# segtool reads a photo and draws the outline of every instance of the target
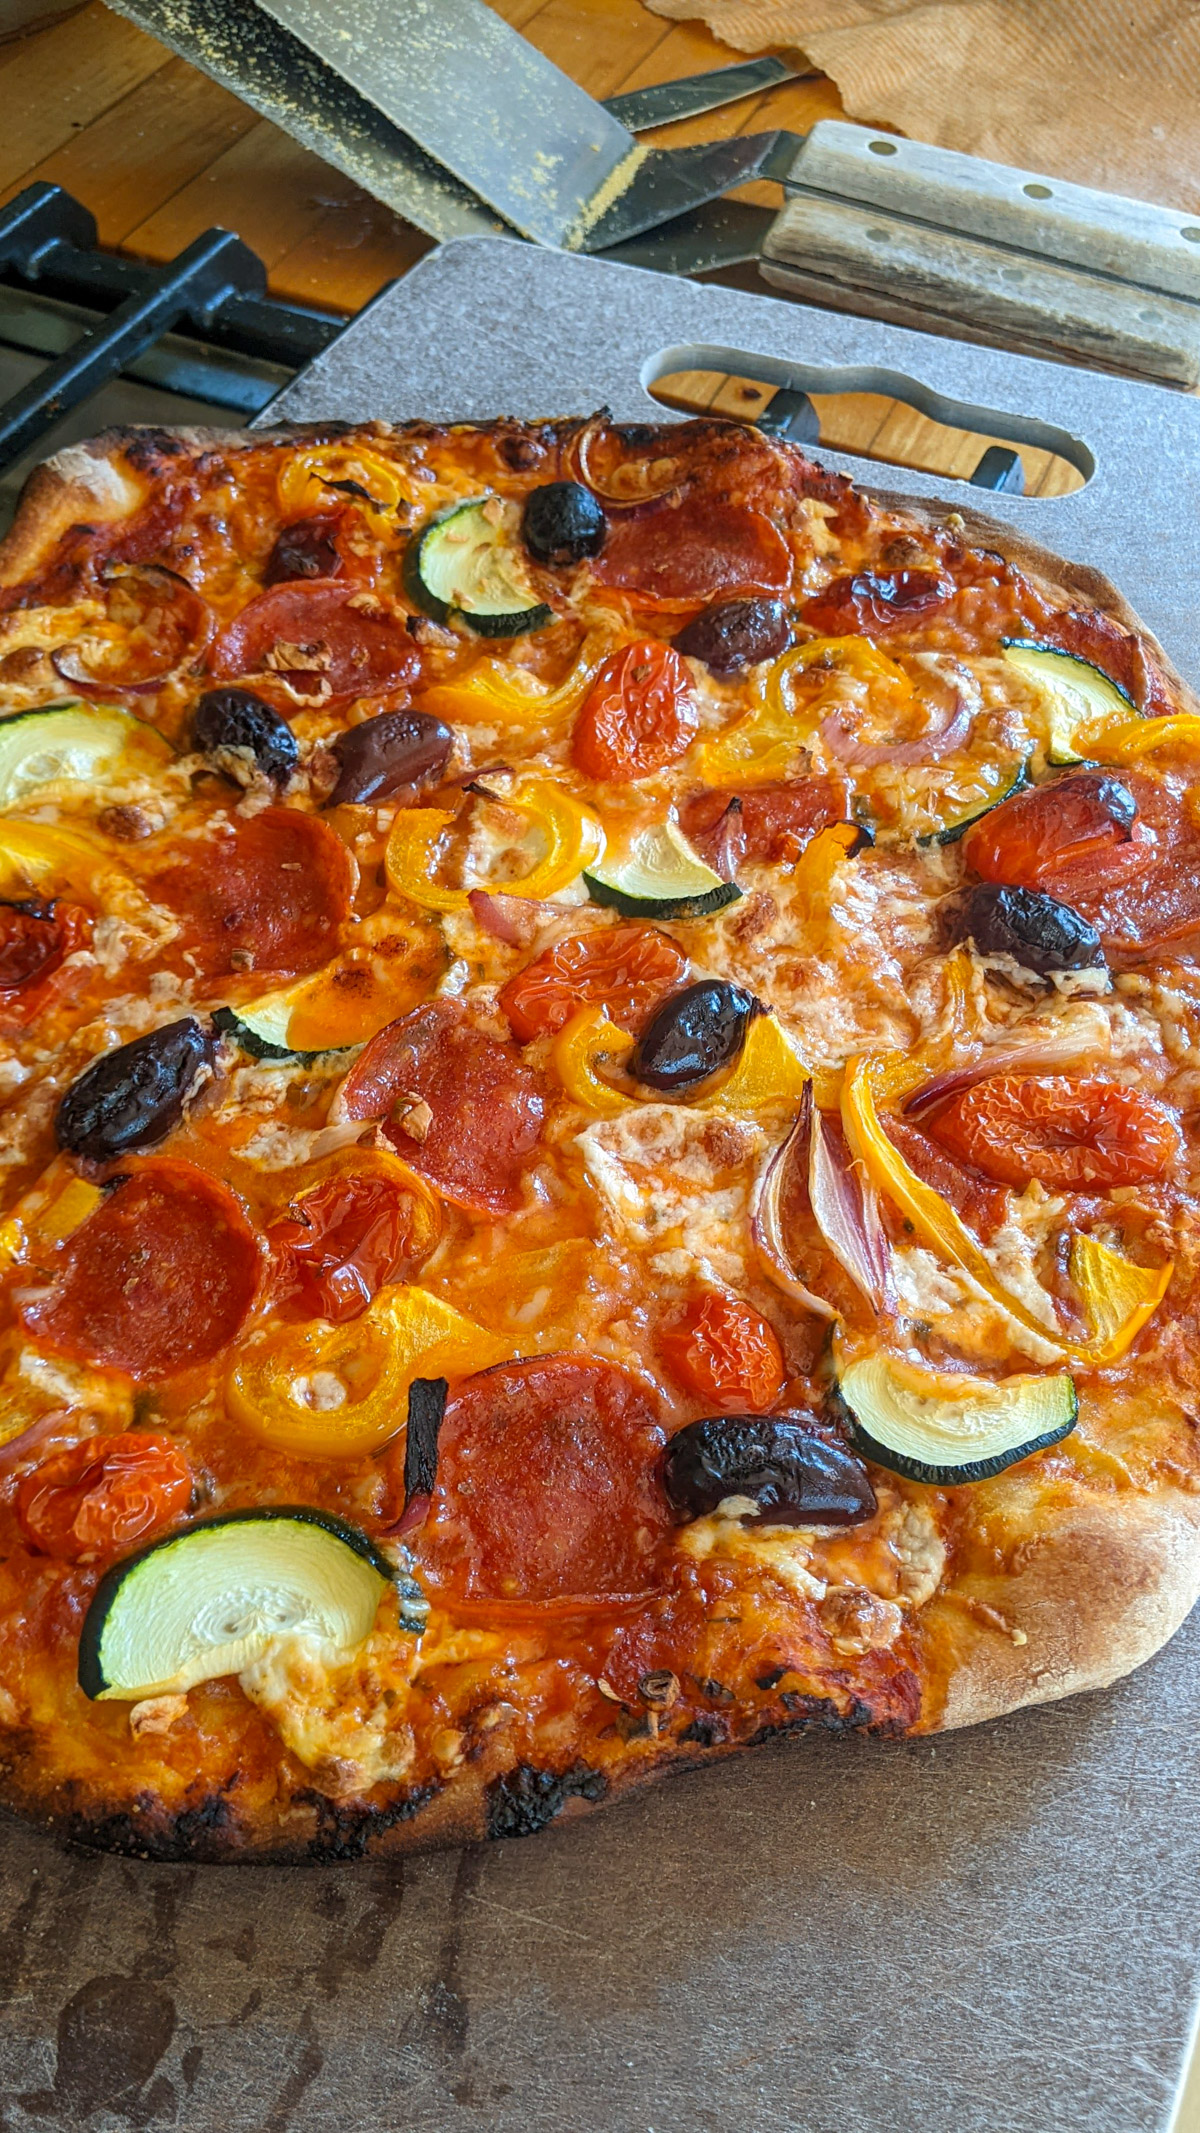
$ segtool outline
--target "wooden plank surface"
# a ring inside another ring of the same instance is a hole
[[[354,311],[428,249],[428,240],[218,87],[95,0],[75,15],[0,52],[0,201],[37,178],[64,184],[93,211],[104,243],[155,260],[167,260],[214,222],[236,229],[265,260],[275,294],[338,311]],[[603,96],[727,63],[733,55],[696,22],[670,25],[634,0],[491,0],[498,12],[593,94]],[[989,440],[929,423],[917,410],[864,393],[818,400],[824,441],[891,462],[966,472]],[[682,143],[781,125],[804,131],[819,118],[843,115],[832,82],[799,82],[646,138]],[[709,376],[696,383],[697,404],[751,420],[771,394],[753,381]],[[1066,482],[1060,463],[1022,448],[1031,493],[1050,494]],[[1174,2133],[1200,2133],[1200,2080],[1192,2076]],[[745,195],[776,206],[779,188],[759,185]]]

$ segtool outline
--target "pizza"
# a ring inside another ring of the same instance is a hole
[[[1173,1633],[1200,1587],[1200,970],[1200,706],[1114,587],[972,512],[865,493],[794,449],[734,423],[622,428],[605,415],[540,423],[343,425],[254,433],[122,429],[63,452],[33,475],[0,558],[0,1722],[5,1803],[90,1845],[161,1859],[347,1858],[533,1831],[669,1772],[814,1728],[898,1737],[962,1725],[1114,1680]]]

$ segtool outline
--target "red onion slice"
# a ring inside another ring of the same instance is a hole
[[[541,928],[550,917],[561,915],[560,907],[544,902],[476,889],[469,892],[469,902],[472,913],[482,930],[494,938],[509,945],[523,947],[530,946]]]
[[[816,1112],[812,1124],[809,1158],[809,1195],[813,1213],[825,1241],[845,1271],[878,1312],[892,1314],[895,1308],[891,1247],[882,1223],[878,1195],[852,1158],[839,1126]]]
[[[590,459],[591,445],[598,431],[608,426],[607,416],[597,415],[590,419],[567,446],[564,456],[569,470],[580,483],[589,489],[607,505],[618,509],[637,510],[649,503],[662,501],[681,490],[682,486],[673,458],[671,478],[658,488],[643,486],[641,490],[617,491],[605,486],[603,479],[594,473]],[[635,466],[637,462],[624,462],[622,472],[626,467]]]
[[[994,1045],[969,1065],[942,1073],[906,1098],[901,1107],[905,1115],[916,1120],[983,1080],[1001,1072],[1049,1072],[1106,1056],[1110,1048],[1110,1034],[1106,1020],[1100,1015],[1081,1027],[1078,1021],[1061,1032],[1038,1043]]]
[[[767,1273],[786,1294],[818,1316],[833,1321],[838,1315],[833,1306],[804,1285],[795,1273],[784,1245],[782,1218],[782,1197],[793,1161],[802,1160],[808,1141],[813,1107],[810,1085],[805,1091],[796,1123],[762,1174],[751,1219],[752,1240]]]
[[[731,799],[710,833],[711,865],[724,882],[736,882],[737,868],[744,855],[745,833],[743,822],[743,802],[736,794]]]
[[[905,743],[885,742],[877,744],[862,744],[842,724],[849,707],[842,707],[828,715],[819,726],[820,737],[835,757],[848,766],[866,768],[882,763],[912,764],[936,761],[962,745],[969,735],[973,715],[961,701],[957,710],[950,706],[918,739]]]
[[[129,587],[131,580],[142,596],[142,616],[161,610],[154,641],[140,650],[127,639],[121,657],[102,670],[89,667],[75,646],[63,646],[50,654],[55,672],[80,694],[97,697],[154,691],[176,678],[199,658],[216,631],[216,617],[206,601],[177,573],[159,564],[120,566],[110,575],[109,584]],[[130,625],[130,639],[145,625],[138,621]],[[161,641],[165,624],[166,642]]]

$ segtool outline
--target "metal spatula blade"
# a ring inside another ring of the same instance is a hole
[[[621,192],[623,170],[632,175],[643,155],[630,132],[478,0],[261,0],[265,12],[304,44],[425,151],[526,236],[559,249],[579,238],[609,185]]]

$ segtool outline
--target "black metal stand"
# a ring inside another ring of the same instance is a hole
[[[39,183],[25,189],[0,214],[0,282],[83,304],[103,315],[0,409],[0,469],[7,467],[75,406],[119,373],[177,325],[216,347],[298,368],[329,345],[343,328],[340,319],[266,297],[266,271],[258,258],[236,235],[218,228],[206,231],[165,267],[157,268],[98,250],[96,221],[81,203],[57,186]]]

